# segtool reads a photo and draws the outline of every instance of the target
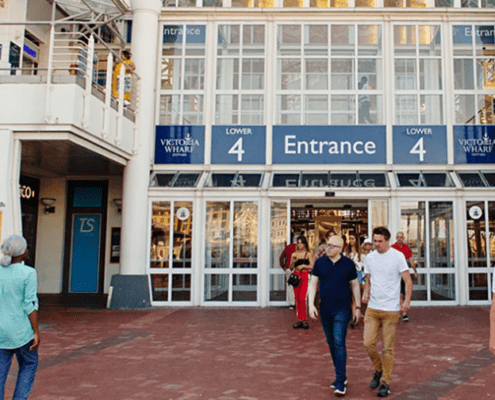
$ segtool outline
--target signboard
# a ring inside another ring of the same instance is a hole
[[[386,133],[385,126],[334,126],[273,126],[273,164],[386,164]]]
[[[205,43],[206,31],[206,25],[164,25],[163,30],[163,43],[183,43],[183,38],[185,32],[186,35],[186,43]]]
[[[474,26],[474,30],[472,25],[454,25],[453,28],[453,41],[455,45],[459,44],[472,44],[473,40],[473,35],[476,44],[495,44],[495,25],[478,25]]]
[[[187,126],[182,125],[178,126],[156,126],[155,151],[155,164],[204,164],[204,152],[205,130],[205,126]]]
[[[446,126],[426,126],[408,125],[406,126],[393,126],[393,160],[394,164],[447,164],[447,147]]]
[[[239,125],[235,126],[212,126],[212,143],[211,160],[212,164],[265,164],[265,150],[266,130],[265,126],[246,126]]]
[[[495,144],[495,126],[483,125],[470,125],[466,126],[454,126],[454,164],[465,164],[480,163],[484,164],[489,163],[495,163],[495,154],[494,150]]]
[[[21,47],[16,44],[12,42],[10,42],[9,58],[9,62],[11,65],[11,75],[15,75],[15,70],[19,68],[20,67],[20,63]]]

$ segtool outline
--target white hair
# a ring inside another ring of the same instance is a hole
[[[12,262],[12,258],[22,255],[26,251],[27,247],[27,243],[24,237],[17,235],[12,235],[6,239],[5,239],[0,248],[3,255],[0,259],[0,264],[4,267],[9,266]]]

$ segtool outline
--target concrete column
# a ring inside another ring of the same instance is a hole
[[[146,274],[146,261],[149,250],[148,245],[148,238],[150,234],[150,222],[148,218],[148,192],[151,157],[151,147],[155,124],[154,119],[156,83],[158,24],[159,16],[162,4],[161,0],[131,0],[131,5],[133,16],[132,39],[132,59],[136,66],[136,73],[141,78],[138,93],[139,115],[136,122],[138,133],[138,151],[125,168],[123,182],[122,226],[121,241],[121,256],[120,275],[112,276],[110,308],[142,308],[150,305],[150,293],[149,280]]]

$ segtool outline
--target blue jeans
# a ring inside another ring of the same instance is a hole
[[[334,365],[336,374],[336,382],[343,383],[346,381],[346,338],[347,330],[351,317],[351,309],[336,310],[331,313],[321,309],[321,320]]]
[[[0,400],[4,399],[5,384],[14,353],[16,356],[19,367],[18,375],[14,393],[13,400],[24,400],[28,398],[34,383],[34,380],[38,364],[38,351],[36,350],[30,351],[29,348],[34,341],[30,341],[29,343],[19,348],[13,349],[0,349]]]

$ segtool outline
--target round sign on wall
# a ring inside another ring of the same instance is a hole
[[[468,212],[470,217],[473,219],[479,219],[482,215],[482,210],[479,206],[475,205],[475,206],[470,207]]]
[[[188,208],[184,207],[181,207],[177,210],[176,214],[178,219],[183,221],[188,219],[190,215],[190,211]]]

